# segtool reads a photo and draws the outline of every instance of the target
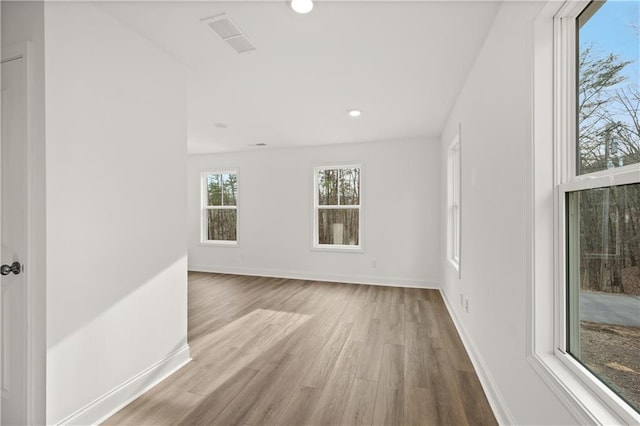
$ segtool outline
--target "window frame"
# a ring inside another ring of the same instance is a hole
[[[363,234],[363,211],[362,207],[363,203],[363,167],[362,163],[357,163],[337,164],[333,163],[329,165],[314,166],[313,171],[313,211],[312,250],[327,251],[364,253]],[[319,205],[318,173],[322,170],[332,170],[353,169],[355,168],[359,169],[359,205]],[[319,208],[330,209],[358,209],[358,241],[359,245],[323,244],[319,244]]]
[[[579,422],[586,424],[640,424],[640,414],[629,405],[567,352],[567,244],[566,193],[596,187],[607,187],[637,182],[640,177],[640,165],[636,164],[576,176],[576,143],[577,133],[576,98],[577,78],[576,61],[577,45],[576,18],[589,4],[591,0],[569,0],[562,3],[547,1],[534,20],[529,45],[533,51],[530,61],[533,83],[530,89],[532,123],[528,167],[529,214],[526,220],[529,231],[527,264],[528,294],[527,361]]]
[[[200,180],[201,185],[200,192],[201,198],[200,221],[200,244],[207,246],[238,247],[240,238],[240,220],[239,216],[240,192],[240,180],[238,168],[229,168],[227,169],[211,170],[202,172]],[[208,206],[208,185],[207,181],[209,176],[218,174],[236,174],[236,202],[235,206]],[[236,210],[236,240],[208,240],[208,227],[207,210]]]
[[[459,275],[460,274],[461,252],[461,156],[460,131],[459,130],[449,146],[447,153],[447,256],[449,263]]]

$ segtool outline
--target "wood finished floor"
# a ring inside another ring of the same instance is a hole
[[[315,425],[493,425],[497,424],[477,377],[438,291],[433,290],[357,285],[217,274],[189,273],[189,340],[193,361],[107,420],[107,425]]]

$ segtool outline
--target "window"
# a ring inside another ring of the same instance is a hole
[[[318,167],[314,169],[314,248],[329,248],[345,250],[361,250],[361,167],[357,165],[343,166]]]
[[[557,186],[559,190],[560,253],[565,255],[561,262],[559,282],[564,284],[565,312],[560,321],[564,337],[559,343],[560,348],[588,371],[592,382],[599,381],[635,410],[640,412],[640,88],[640,36],[638,31],[640,2],[593,1],[584,7],[566,30],[566,40],[575,39],[574,48],[566,48],[566,69],[572,69],[573,78],[567,80],[564,90],[568,100],[565,106],[568,114],[558,141],[563,157]]]
[[[460,246],[461,236],[460,232],[461,226],[460,195],[460,140],[458,134],[449,148],[448,155],[447,185],[448,191],[447,205],[448,207],[448,237],[447,241],[448,245],[448,257],[449,261],[458,272],[460,268]]]
[[[221,244],[236,245],[238,240],[237,236],[238,232],[237,202],[238,190],[238,176],[237,171],[217,171],[213,172],[203,173],[202,178],[202,241],[206,243],[214,243]]]
[[[600,136],[602,144],[580,145],[577,129],[581,120],[592,118],[605,111],[599,108],[592,114],[580,117],[579,79],[590,76],[579,71],[578,59],[588,44],[589,28],[599,45],[591,51],[602,54],[624,46],[618,59],[634,61],[623,67],[624,80],[609,88],[609,95],[638,84],[638,40],[619,36],[637,24],[639,1],[601,3],[578,0],[563,2],[545,2],[533,22],[532,51],[533,90],[530,94],[533,117],[527,167],[530,171],[528,182],[528,214],[524,219],[529,230],[528,234],[526,267],[528,287],[527,361],[580,424],[640,424],[640,413],[613,390],[616,385],[602,381],[596,368],[585,366],[589,361],[581,349],[602,347],[601,355],[612,354],[606,348],[605,339],[594,345],[587,333],[580,334],[581,318],[588,298],[581,298],[583,278],[579,272],[588,270],[587,262],[592,256],[581,247],[578,235],[587,222],[596,223],[601,234],[606,216],[612,217],[610,205],[608,213],[585,202],[587,197],[598,197],[601,203],[606,201],[605,189],[609,189],[609,206],[612,200],[611,188],[617,187],[623,200],[626,186],[639,184],[640,164],[611,158],[611,137],[607,159],[605,132]],[[614,251],[610,242],[617,237],[610,232],[620,221],[610,220],[608,233],[609,247],[605,251],[599,242],[599,257]],[[608,7],[625,7],[631,7],[616,19],[602,20]],[[610,358],[604,366],[612,374],[624,364]],[[597,171],[597,156],[609,166]],[[635,45],[635,57],[626,56]],[[600,100],[605,101],[610,98],[603,96]],[[612,329],[611,337],[617,337]]]

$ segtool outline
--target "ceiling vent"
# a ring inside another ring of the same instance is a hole
[[[222,14],[200,20],[202,23],[206,25],[219,35],[218,36],[228,44],[238,53],[245,53],[256,49],[254,45],[243,31],[225,14]]]

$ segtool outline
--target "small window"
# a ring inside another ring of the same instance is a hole
[[[448,151],[448,162],[447,179],[448,197],[447,201],[448,209],[447,223],[448,227],[448,236],[447,240],[448,246],[448,257],[449,261],[458,272],[460,268],[460,244],[461,236],[460,232],[461,226],[460,195],[460,143],[458,134],[454,139]]]
[[[361,166],[355,165],[353,166],[342,166],[318,167],[314,169],[314,248],[325,248],[351,250],[361,250]]]
[[[566,229],[566,298],[567,304],[565,349],[570,355],[634,409],[640,412],[640,123],[638,119],[640,108],[640,85],[638,16],[640,11],[640,2],[593,1],[577,17],[575,29],[577,42],[575,79],[577,91],[575,98],[575,137],[565,140],[565,151],[576,160],[570,162],[560,186],[564,201],[563,221]]]
[[[237,208],[238,186],[238,176],[237,171],[218,171],[212,172],[202,173],[202,241],[206,243],[237,244],[238,224]]]

